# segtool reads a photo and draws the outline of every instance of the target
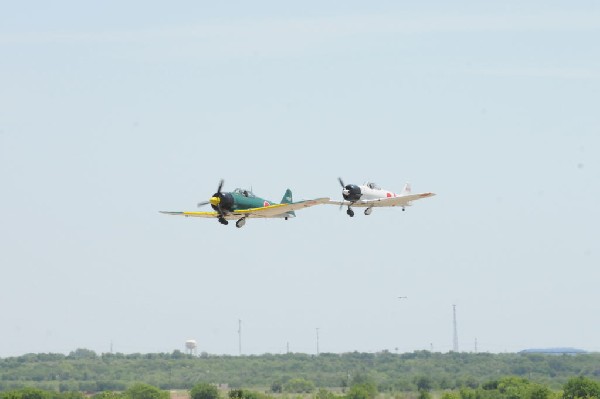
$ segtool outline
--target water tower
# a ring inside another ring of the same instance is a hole
[[[196,340],[190,339],[185,342],[186,353],[192,355],[197,355],[197,344]]]

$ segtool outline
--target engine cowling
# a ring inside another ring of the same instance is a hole
[[[342,192],[343,198],[348,201],[357,201],[361,198],[362,194],[361,189],[356,185],[350,184],[345,186]]]
[[[233,197],[231,193],[223,192],[218,192],[213,195],[210,201],[211,206],[215,211],[220,212],[232,212],[234,209],[235,202]]]

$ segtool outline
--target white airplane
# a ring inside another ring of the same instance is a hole
[[[329,201],[330,204],[336,204],[341,206],[348,206],[347,213],[350,217],[354,216],[353,206],[366,208],[364,212],[365,215],[370,215],[373,207],[401,207],[404,212],[406,206],[411,206],[412,201],[433,196],[436,194],[429,192],[416,194],[412,194],[410,184],[406,183],[401,193],[397,194],[380,188],[376,183],[368,182],[360,186],[352,184],[345,185],[342,179],[338,178],[343,189],[342,194],[345,201]]]

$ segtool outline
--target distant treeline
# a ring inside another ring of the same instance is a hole
[[[541,384],[519,377],[505,377],[487,382],[476,388],[463,387],[455,390],[440,390],[432,392],[430,382],[425,376],[415,380],[417,392],[389,393],[379,393],[373,382],[367,378],[362,377],[352,382],[348,390],[341,393],[322,388],[315,392],[298,391],[294,393],[268,392],[261,392],[248,389],[220,389],[216,385],[207,383],[198,383],[189,392],[161,390],[148,384],[136,383],[123,392],[107,391],[92,394],[80,392],[59,392],[42,390],[37,388],[25,388],[0,392],[0,399],[84,399],[88,398],[97,399],[231,399],[595,399],[600,398],[600,383],[584,376],[570,378],[563,386],[561,390],[552,390]]]
[[[317,392],[321,388],[333,389],[337,392],[346,392],[354,384],[362,379],[369,382],[379,393],[418,392],[423,382],[431,390],[481,389],[486,384],[510,376],[522,378],[553,390],[560,390],[571,378],[582,376],[594,381],[600,380],[600,354],[562,355],[530,354],[450,353],[434,353],[427,351],[398,354],[387,352],[307,355],[295,353],[248,356],[202,355],[198,357],[185,354],[180,351],[155,354],[98,354],[88,349],[78,349],[68,354],[32,354],[0,359],[0,391],[10,391],[30,387],[56,392],[80,392],[125,391],[136,383],[145,383],[163,390],[176,389],[190,389],[199,383],[209,383],[236,389],[252,389],[274,392],[296,391]]]

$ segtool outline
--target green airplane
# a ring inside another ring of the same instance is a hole
[[[196,204],[200,207],[210,204],[214,211],[212,212],[201,212],[185,211],[181,212],[159,211],[164,214],[191,217],[216,218],[222,225],[227,225],[229,220],[233,220],[237,219],[235,227],[240,228],[244,226],[247,218],[282,218],[287,219],[296,216],[294,211],[312,206],[329,202],[329,198],[320,198],[296,202],[293,202],[291,189],[287,189],[280,204],[256,196],[251,190],[237,188],[230,192],[226,192],[222,191],[225,180],[221,179],[216,193],[207,201]]]

